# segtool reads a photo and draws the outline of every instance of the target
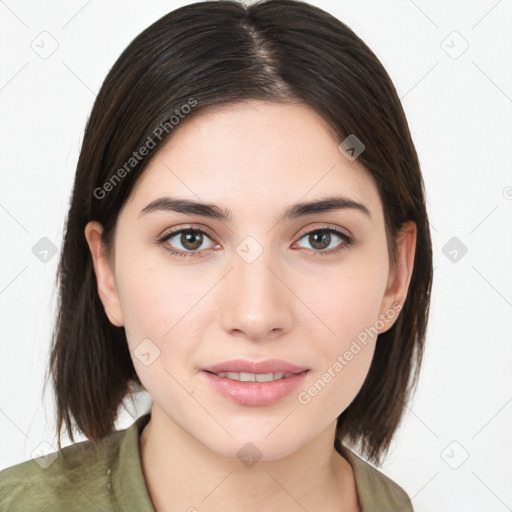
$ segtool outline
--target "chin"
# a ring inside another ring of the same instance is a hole
[[[295,439],[293,433],[286,430],[281,426],[269,435],[272,430],[267,428],[261,429],[255,429],[253,434],[245,429],[243,433],[238,433],[227,425],[226,429],[234,436],[232,438],[222,433],[214,438],[210,436],[206,438],[201,439],[202,436],[197,439],[211,451],[226,459],[237,459],[242,462],[253,461],[270,461],[282,459],[292,454],[302,446],[307,443],[306,439]],[[277,431],[281,428],[281,432]],[[250,466],[250,462],[246,465]]]

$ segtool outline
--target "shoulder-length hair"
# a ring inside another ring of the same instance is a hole
[[[118,410],[126,396],[144,389],[132,364],[124,329],[110,323],[99,298],[91,256],[84,234],[85,225],[93,219],[104,225],[103,240],[110,255],[118,213],[153,155],[186,120],[209,107],[252,99],[309,104],[329,123],[341,141],[353,133],[366,147],[358,159],[375,180],[383,205],[390,263],[395,264],[397,255],[396,237],[403,223],[413,221],[417,227],[415,263],[406,300],[393,327],[378,336],[370,370],[359,393],[337,420],[335,443],[343,439],[360,445],[360,451],[378,465],[402,419],[406,401],[416,387],[424,348],[432,281],[432,248],[421,171],[404,112],[392,81],[375,55],[350,28],[323,10],[298,0],[271,0],[247,6],[235,1],[196,2],[168,13],[137,36],[127,47],[110,70],[98,94],[88,120],[79,157],[57,275],[59,289],[58,306],[46,381],[51,373],[56,399],[59,450],[63,423],[73,442],[73,422],[96,445],[115,428]]]

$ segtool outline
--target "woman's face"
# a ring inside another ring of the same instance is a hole
[[[114,268],[97,272],[100,295],[111,322],[124,326],[136,372],[155,403],[175,425],[216,453],[233,458],[244,444],[251,441],[266,460],[286,456],[325,432],[333,433],[336,418],[353,400],[363,384],[372,359],[377,334],[390,328],[404,299],[410,275],[390,272],[382,206],[374,180],[357,161],[351,161],[339,150],[337,141],[322,118],[307,106],[254,101],[219,108],[191,118],[177,128],[171,140],[155,155],[120,213],[115,236]],[[290,208],[297,203],[311,203],[338,196],[364,206],[324,209]],[[175,212],[172,199],[196,204]],[[282,361],[268,367],[249,366],[270,359]],[[240,368],[228,362],[238,358],[249,364]],[[217,376],[205,370],[235,372]],[[259,382],[239,382],[240,378]]]

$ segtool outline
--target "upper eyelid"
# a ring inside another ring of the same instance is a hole
[[[310,228],[298,235],[298,240],[311,233],[324,230],[333,232],[339,236],[345,236],[349,241],[353,240],[352,234],[347,230],[338,226],[330,225],[326,223],[320,226]],[[214,236],[211,235],[206,228],[190,225],[188,226],[181,227],[167,231],[158,237],[158,240],[168,240],[171,238],[184,231],[197,231],[207,235],[214,243],[217,243]]]
[[[297,236],[298,240],[302,239],[305,236],[318,231],[328,231],[342,238],[342,240],[344,236],[349,241],[353,241],[353,237],[351,233],[350,233],[345,229],[340,227],[336,227],[327,225],[322,225],[324,226],[320,226],[308,229]],[[345,243],[347,240],[343,240]]]
[[[214,241],[215,237],[210,234],[208,230],[202,227],[188,226],[180,227],[176,229],[165,230],[162,234],[157,237],[158,240],[167,239],[177,235],[178,234],[185,231],[196,231],[201,232],[205,234]]]
[[[165,230],[158,238],[164,237],[170,234],[176,234],[183,231],[198,231],[203,232],[214,238],[214,236],[210,235],[208,228],[202,226],[186,225],[185,226],[176,228],[170,228],[169,230]],[[349,230],[345,228],[327,223],[323,223],[322,225],[316,227],[308,228],[303,232],[301,236],[308,234],[315,231],[324,229],[326,230],[331,229],[335,231],[340,231],[348,236],[352,236]]]

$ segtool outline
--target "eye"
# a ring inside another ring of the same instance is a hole
[[[308,243],[311,245],[316,254],[314,255],[331,255],[348,246],[352,243],[352,238],[339,230],[334,228],[322,227],[309,232],[302,236],[301,239],[307,238]],[[342,241],[336,244],[336,238]],[[334,247],[332,244],[334,241]]]
[[[213,246],[202,247],[207,238],[213,245],[213,241],[206,231],[198,228],[184,228],[166,233],[156,240],[155,243],[164,245],[164,247],[171,255],[175,255],[183,257],[200,257],[202,253]],[[315,255],[332,255],[352,244],[352,238],[340,230],[329,227],[322,227],[304,234],[299,240],[306,239],[311,245]],[[336,245],[336,239],[342,240]],[[334,249],[332,245],[334,241]]]
[[[212,247],[203,247],[204,242],[206,238],[213,242],[206,232],[197,228],[188,228],[174,231],[165,234],[157,240],[157,243],[164,244],[167,251],[172,254],[185,257],[198,255],[198,253]],[[175,248],[175,247],[172,243],[182,247]],[[199,250],[202,246],[201,251]]]

